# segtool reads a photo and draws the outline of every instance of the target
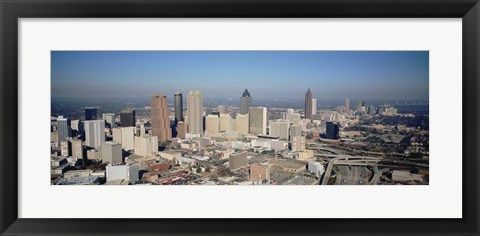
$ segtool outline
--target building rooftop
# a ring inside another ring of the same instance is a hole
[[[272,165],[274,165],[279,166],[283,168],[287,168],[296,169],[300,168],[305,167],[305,164],[303,163],[294,162],[290,161],[273,160],[268,162]]]

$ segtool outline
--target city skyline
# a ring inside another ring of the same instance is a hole
[[[52,92],[50,126],[50,182],[55,185],[311,185],[429,185],[429,131],[428,52],[240,51],[168,51],[132,52],[88,52],[52,52]]]
[[[86,97],[113,98],[117,97],[140,98],[159,92],[163,93],[170,97],[176,92],[186,93],[190,90],[200,90],[205,98],[239,97],[244,89],[248,89],[256,99],[276,98],[295,99],[305,93],[305,87],[310,87],[316,98],[325,99],[361,98],[365,99],[406,100],[428,100],[428,51],[353,51],[181,51],[135,51],[131,52],[119,51],[86,52],[74,51],[52,51],[52,98],[79,98]]]

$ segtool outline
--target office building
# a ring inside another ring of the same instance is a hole
[[[72,149],[71,147],[71,143],[67,140],[69,139],[65,139],[60,141],[61,152],[61,156],[63,157],[67,157],[71,156]]]
[[[312,104],[312,94],[310,89],[309,87],[305,95],[305,119],[311,119],[312,117],[312,113],[313,109]]]
[[[293,140],[293,137],[297,137],[302,135],[302,126],[300,125],[291,125],[289,128],[289,140]]]
[[[231,118],[230,114],[224,114],[220,113],[220,132],[224,132],[232,130],[231,129]]]
[[[278,137],[283,140],[288,140],[289,134],[289,122],[285,121],[271,121],[270,124],[270,135],[273,136]]]
[[[91,150],[87,150],[87,159],[89,160],[93,160],[98,161],[102,160],[102,154],[101,150],[97,149],[89,149]]]
[[[234,170],[239,168],[244,167],[248,165],[247,154],[247,152],[243,152],[241,153],[234,153],[229,155],[229,168],[230,170]]]
[[[186,134],[188,131],[187,123],[186,123],[182,121],[181,121],[177,123],[177,137],[183,139],[187,138],[186,137]]]
[[[102,120],[86,120],[85,122],[84,120],[85,134],[85,145],[92,148],[96,148],[100,147],[105,140],[105,122]]]
[[[329,139],[339,139],[339,125],[335,123],[331,122],[327,122],[326,125],[326,138]]]
[[[115,142],[109,141],[103,143],[101,150],[102,152],[102,163],[118,164],[123,162],[122,157],[122,149],[121,144]]]
[[[291,150],[293,151],[300,152],[305,151],[305,147],[306,143],[305,137],[301,136],[294,136],[292,140],[291,141]]]
[[[312,98],[312,115],[317,114],[317,105],[318,107],[317,103],[317,99],[316,98]]]
[[[84,129],[83,122],[80,120],[73,120],[72,119],[71,124],[72,137],[82,136],[83,138],[84,133]]]
[[[158,137],[158,142],[163,142],[171,140],[172,136],[172,131],[170,125],[169,113],[168,108],[167,96],[160,94],[155,94],[150,97],[151,115],[151,119],[152,135]]]
[[[103,119],[105,122],[105,126],[109,128],[113,128],[116,127],[115,117],[115,113],[103,113],[102,115]]]
[[[249,112],[249,131],[251,134],[258,135],[263,135],[267,134],[267,108],[265,107],[250,107]]]
[[[145,157],[154,156],[158,153],[159,149],[158,148],[158,137],[145,134],[145,135],[139,137],[135,136],[135,143],[134,154],[136,155]]]
[[[82,159],[84,158],[83,145],[83,141],[80,139],[72,139],[70,138],[69,140],[71,144],[72,150],[72,151],[71,155],[78,158],[78,159]]]
[[[59,147],[60,143],[59,142],[58,135],[58,131],[52,131],[50,134],[50,138],[51,148],[55,149]]]
[[[240,98],[240,114],[245,114],[249,113],[249,110],[252,105],[252,98],[250,94],[246,88],[245,90]]]
[[[207,116],[206,117],[206,126],[205,135],[211,136],[218,135],[220,131],[220,118],[216,115],[211,114]]]
[[[235,131],[242,135],[245,135],[249,133],[249,114],[244,114],[246,115],[241,114],[237,114],[236,116],[235,123]]]
[[[201,93],[197,90],[190,90],[188,96],[187,102],[188,122],[188,132],[191,133],[202,134],[203,132],[203,98]]]
[[[250,179],[251,181],[255,181],[270,180],[270,173],[271,169],[270,165],[262,163],[255,163],[251,165],[250,166]]]
[[[113,139],[114,142],[120,143],[122,147],[125,151],[129,151],[134,149],[134,139],[135,135],[136,127],[119,127],[121,128],[116,128],[112,129]]]
[[[348,98],[344,100],[344,113],[348,115],[350,115],[350,102]]]
[[[325,170],[325,168],[321,163],[314,161],[308,163],[308,171],[316,174],[317,177],[319,177],[324,174]]]
[[[112,131],[112,139],[113,141],[118,143],[122,143],[122,132],[121,128],[113,128]]]
[[[57,125],[58,139],[58,143],[59,143],[69,137],[71,137],[71,123],[70,119],[66,118],[62,117],[64,116],[59,116],[57,119]]]
[[[85,117],[85,119],[86,121],[91,120],[97,120],[97,108],[95,107],[85,107],[84,111]]]
[[[131,163],[130,163],[126,165],[107,165],[106,168],[106,181],[109,182],[117,180],[123,180],[127,181],[131,184],[135,184],[134,183],[139,180],[139,169],[138,165]]]
[[[136,126],[136,113],[134,109],[125,109],[120,112],[120,126],[123,127],[127,127]]]
[[[183,97],[182,93],[176,92],[174,95],[174,110],[175,120],[177,123],[181,121],[184,121],[183,112]]]

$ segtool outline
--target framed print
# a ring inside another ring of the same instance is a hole
[[[144,1],[2,1],[1,120],[1,235],[73,235],[124,234],[131,235],[234,234],[271,235],[275,234],[350,235],[371,234],[394,235],[478,235],[478,124],[479,6],[477,1],[321,1]]]

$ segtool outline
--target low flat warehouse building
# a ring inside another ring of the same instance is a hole
[[[182,153],[181,152],[171,151],[162,151],[164,152],[160,152],[160,157],[166,159],[170,161],[174,160],[174,159],[182,157]]]
[[[89,169],[85,169],[87,170],[71,170],[64,173],[64,177],[65,179],[74,178],[84,177],[88,177],[92,175],[93,171]]]
[[[297,173],[306,170],[306,164],[297,162],[287,161],[274,160],[269,162],[272,166],[272,170],[289,172],[292,173]]]

